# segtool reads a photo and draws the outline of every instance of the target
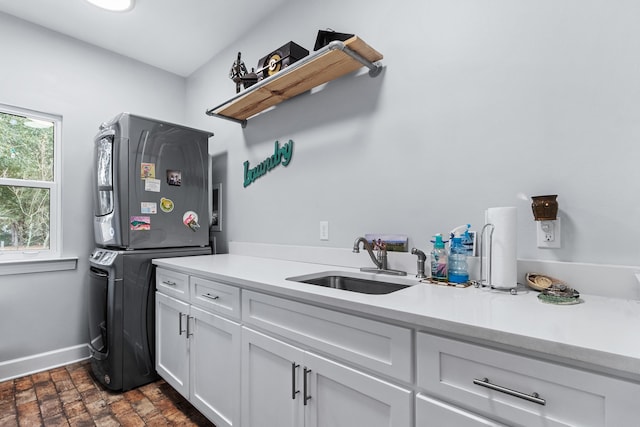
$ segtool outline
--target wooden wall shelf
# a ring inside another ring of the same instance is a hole
[[[320,85],[338,78],[365,66],[370,69],[369,73],[373,78],[381,72],[382,67],[378,62],[384,57],[359,38],[355,36],[345,41],[333,41],[323,48],[291,65],[274,75],[260,81],[254,85],[242,91],[224,103],[205,112],[208,115],[226,119],[241,123],[244,128],[248,119],[263,111],[284,101]]]

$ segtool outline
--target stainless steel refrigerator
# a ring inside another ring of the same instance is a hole
[[[121,392],[156,380],[155,363],[155,273],[151,259],[210,254],[209,237],[209,177],[208,140],[213,133],[124,113],[100,126],[100,131],[94,139],[95,151],[94,231],[96,248],[89,258],[89,320],[91,364],[94,377],[109,389]]]

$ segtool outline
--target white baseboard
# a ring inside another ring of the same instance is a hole
[[[21,358],[0,362],[0,382],[24,376],[84,360],[90,357],[88,344],[79,345],[51,351]]]

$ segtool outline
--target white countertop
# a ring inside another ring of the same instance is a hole
[[[369,295],[284,280],[289,277],[328,271],[360,271],[357,269],[239,255],[210,255],[190,257],[153,260],[155,265],[237,285],[244,288],[287,297],[348,312],[416,326],[418,330],[451,334],[477,342],[523,352],[640,381],[640,301],[610,298],[582,294],[582,304],[561,306],[542,303],[538,300],[536,291],[524,288],[516,295],[484,288],[457,288],[421,283],[411,276],[406,276],[417,285],[385,295]]]

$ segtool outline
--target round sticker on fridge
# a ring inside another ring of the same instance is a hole
[[[160,199],[160,207],[162,211],[167,213],[173,211],[174,207],[174,204],[172,200],[164,197]]]
[[[198,214],[192,211],[188,211],[184,213],[183,217],[183,221],[184,225],[188,227],[193,231],[197,231],[200,227],[198,223]]]

